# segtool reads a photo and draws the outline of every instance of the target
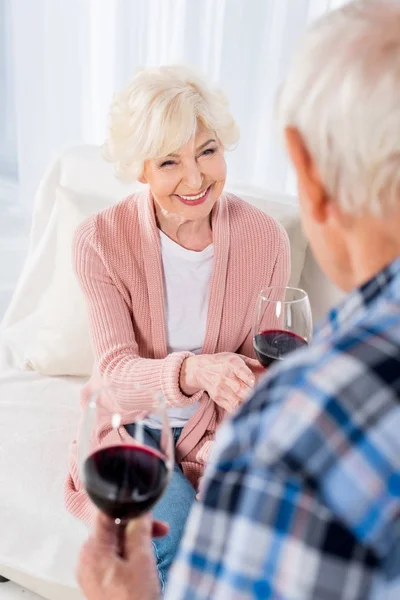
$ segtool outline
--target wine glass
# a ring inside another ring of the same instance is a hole
[[[114,519],[118,527],[118,554],[124,557],[124,533],[127,522],[150,510],[160,498],[168,486],[174,462],[174,445],[164,398],[161,393],[145,387],[128,386],[117,394],[109,387],[101,387],[91,395],[83,416],[78,445],[80,474],[81,480],[90,499],[102,512]],[[118,399],[121,403],[128,401],[135,410],[134,417],[125,427],[122,423],[122,417],[116,408]],[[157,423],[156,435],[151,435],[146,429],[146,422]]]
[[[269,287],[262,290],[258,297],[254,319],[253,342],[254,350],[261,365],[266,368],[275,361],[284,359],[289,353],[310,343],[312,338],[312,315],[308,295],[304,290],[290,287]]]

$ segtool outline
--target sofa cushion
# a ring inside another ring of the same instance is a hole
[[[57,216],[57,237],[55,255],[55,266],[50,284],[42,295],[36,315],[36,329],[25,352],[23,367],[28,370],[35,370],[46,375],[90,375],[93,359],[90,344],[86,302],[72,267],[72,242],[75,230],[86,217],[107,207],[113,202],[108,199],[92,198],[74,193],[59,186],[56,191],[55,211]]]

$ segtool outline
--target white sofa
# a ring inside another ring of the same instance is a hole
[[[81,598],[74,579],[74,571],[78,551],[87,533],[84,525],[67,514],[63,504],[63,488],[67,465],[67,445],[76,433],[79,413],[78,401],[80,388],[86,379],[91,362],[84,311],[79,290],[71,278],[70,255],[70,237],[77,223],[83,217],[123,198],[131,190],[113,178],[111,166],[101,159],[99,147],[83,146],[68,151],[53,164],[44,178],[36,196],[28,257],[13,298],[1,326],[0,351],[0,574],[49,599],[58,600]],[[291,241],[293,267],[292,283],[306,289],[310,298],[315,321],[342,296],[323,276],[312,257],[300,230],[297,207],[291,198],[232,183],[226,187],[279,219],[288,230]]]

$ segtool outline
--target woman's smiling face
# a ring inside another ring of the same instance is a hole
[[[139,181],[149,184],[154,200],[164,212],[177,214],[188,220],[194,220],[203,219],[209,215],[213,207],[218,200],[224,188],[226,177],[226,165],[224,155],[224,149],[213,131],[206,128],[203,124],[199,123],[195,136],[184,146],[174,153],[164,157],[145,161],[143,174]]]

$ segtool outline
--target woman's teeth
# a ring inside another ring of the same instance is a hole
[[[194,201],[204,197],[207,192],[209,188],[208,187],[205,191],[195,196],[186,196],[180,195],[178,196],[187,201]]]

